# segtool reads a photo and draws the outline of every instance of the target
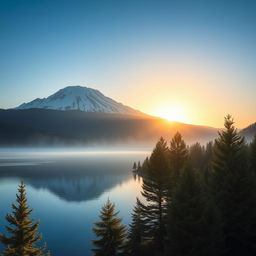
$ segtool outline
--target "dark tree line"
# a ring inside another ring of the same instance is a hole
[[[251,256],[256,255],[256,136],[250,144],[246,144],[235,128],[233,119],[229,114],[225,119],[224,129],[220,131],[217,139],[204,146],[197,143],[188,147],[178,132],[168,144],[162,137],[157,143],[150,157],[146,158],[140,169],[140,173],[143,178],[142,191],[143,201],[137,200],[132,213],[132,222],[129,227],[127,237],[121,232],[120,236],[123,247],[114,254],[104,254],[105,249],[98,248],[104,253],[95,255],[130,255],[139,256],[144,255],[201,256]],[[117,223],[123,231],[119,218]]]

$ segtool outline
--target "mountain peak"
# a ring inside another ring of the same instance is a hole
[[[59,90],[55,93],[46,98],[38,98],[28,103],[23,103],[15,109],[25,109],[38,108],[43,109],[66,110],[78,110],[86,112],[92,112],[115,113],[122,114],[141,115],[142,113],[136,110],[117,102],[110,98],[105,96],[98,90],[87,87],[78,85],[74,86],[68,86],[64,88]]]

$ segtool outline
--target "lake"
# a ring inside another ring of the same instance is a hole
[[[123,149],[108,151],[110,150],[95,149],[92,151],[74,150],[70,149],[66,150],[59,150],[53,149],[49,150],[27,149],[0,149],[0,231],[5,232],[4,225],[6,224],[5,215],[11,212],[11,205],[16,199],[17,188],[21,178],[26,183],[28,202],[29,206],[34,209],[32,216],[35,219],[40,219],[40,226],[39,231],[43,233],[43,242],[47,242],[47,247],[51,252],[52,256],[66,255],[79,256],[92,255],[90,250],[93,246],[91,240],[95,238],[92,231],[93,223],[98,220],[98,215],[101,208],[108,198],[116,204],[116,209],[120,211],[119,216],[123,219],[123,223],[127,225],[130,223],[132,209],[136,201],[136,197],[140,197],[141,181],[138,177],[134,177],[132,171],[133,161],[143,161],[149,152],[141,150],[127,150]]]

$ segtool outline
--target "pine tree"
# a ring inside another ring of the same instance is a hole
[[[255,173],[253,174],[256,175],[256,135],[255,135],[253,140],[251,144],[250,145],[250,156],[249,160],[250,162],[250,166],[251,170]]]
[[[148,173],[149,165],[149,159],[147,156],[143,163],[141,169],[141,173],[145,174]]]
[[[211,185],[212,189],[213,197],[222,217],[224,238],[225,240],[226,255],[230,256],[239,255],[256,255],[256,198],[255,181],[248,167],[245,154],[244,139],[237,134],[232,117],[229,114],[225,119],[225,129],[219,133],[219,137],[215,142],[212,166],[213,173]]]
[[[99,216],[101,220],[95,223],[95,227],[93,228],[94,234],[101,239],[93,240],[93,244],[94,244],[96,248],[92,249],[96,256],[113,256],[120,255],[124,248],[124,242],[127,235],[125,226],[121,224],[122,219],[117,217],[118,213],[115,210],[115,205],[108,200],[107,203],[102,207],[101,212]]]
[[[148,167],[147,175],[143,179],[142,190],[143,188],[142,195],[146,198],[147,204],[143,208],[146,218],[148,224],[148,228],[156,245],[158,249],[163,250],[164,244],[164,237],[166,233],[165,229],[167,208],[167,199],[169,188],[169,168],[167,159],[167,155],[168,149],[165,140],[161,137],[157,144],[150,157]]]
[[[198,142],[190,146],[189,151],[190,161],[193,168],[196,168],[201,170],[203,169],[204,161],[204,147],[201,146]]]
[[[137,169],[137,165],[135,161],[133,165],[133,170],[136,171]]]
[[[25,185],[22,181],[19,187],[18,192],[19,192],[16,196],[16,200],[17,204],[13,203],[12,206],[13,210],[12,214],[7,214],[6,219],[10,226],[6,226],[7,231],[11,234],[11,236],[7,236],[3,234],[0,234],[0,242],[4,245],[4,249],[3,256],[38,256],[49,255],[49,253],[45,254],[42,252],[46,249],[45,245],[41,247],[35,247],[35,244],[39,242],[42,236],[37,232],[39,225],[39,220],[34,225],[32,220],[30,219],[30,215],[32,211],[28,206],[26,196]]]
[[[144,244],[147,240],[148,235],[147,234],[147,229],[145,217],[142,208],[143,206],[139,199],[137,198],[136,204],[133,210],[132,217],[132,222],[130,226],[128,237],[128,255],[134,256],[138,256],[143,255],[143,248]]]
[[[185,143],[180,133],[178,132],[177,132],[172,139],[170,143],[169,155],[170,157],[170,165],[172,173],[172,184],[173,188],[177,183],[180,176],[180,173],[186,162],[188,158],[188,151]]]
[[[141,165],[139,160],[137,166],[138,171],[142,170],[141,169]]]
[[[219,218],[213,207],[208,200],[206,201],[203,195],[199,177],[190,167],[187,167],[182,174],[173,196],[168,215],[168,231],[170,243],[170,255],[181,256],[185,255],[188,256],[216,256],[220,255],[221,247],[221,227]]]
[[[204,165],[207,169],[209,166],[212,158],[213,152],[213,142],[211,141],[207,143],[205,148],[204,161]]]

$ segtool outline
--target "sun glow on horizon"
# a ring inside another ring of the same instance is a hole
[[[159,107],[154,113],[155,116],[158,116],[167,120],[170,121],[178,122],[187,123],[189,122],[188,118],[185,112],[183,107],[179,105],[173,104],[170,104]]]

